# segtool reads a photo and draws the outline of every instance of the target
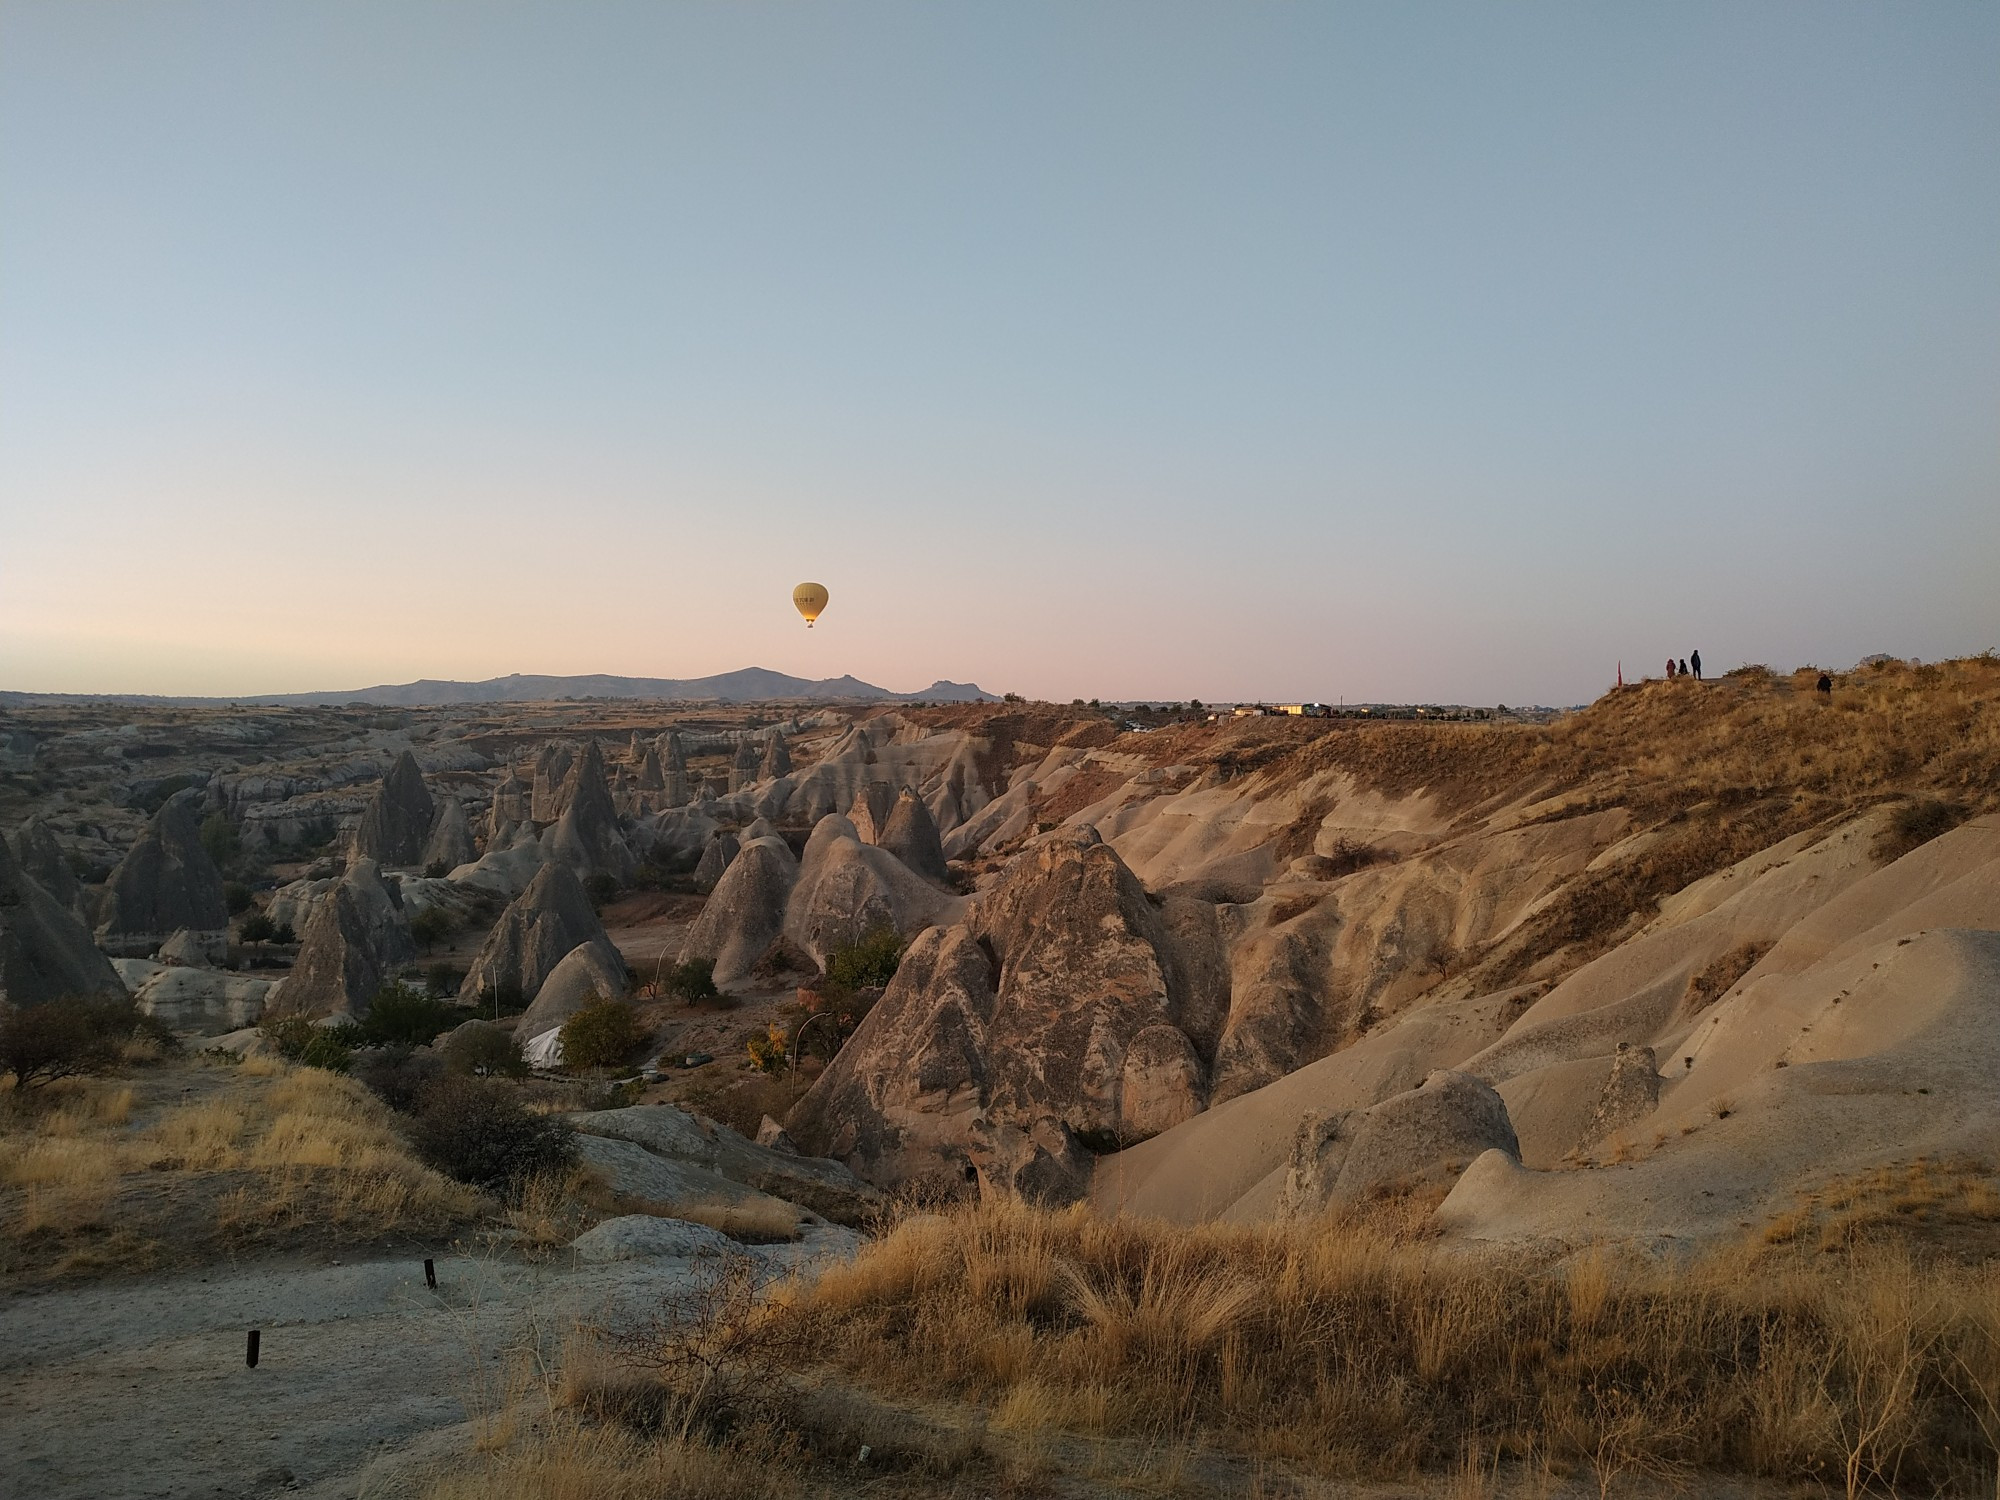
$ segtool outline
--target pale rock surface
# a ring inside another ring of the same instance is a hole
[[[797,1211],[785,1201],[704,1168],[653,1153],[631,1140],[580,1132],[574,1137],[580,1162],[621,1197],[668,1211],[698,1205],[753,1211],[777,1217],[791,1210],[796,1221]]]
[[[591,739],[571,767],[564,792],[564,809],[553,828],[544,837],[545,857],[566,864],[580,879],[607,875],[622,885],[629,883],[638,865],[620,830],[616,807],[606,783],[602,758],[596,740]]]
[[[541,841],[531,823],[526,823],[514,832],[510,843],[489,845],[487,852],[474,862],[454,869],[447,878],[453,882],[512,899],[524,892],[546,864]]]
[[[873,780],[862,785],[855,794],[848,811],[848,819],[863,842],[878,845],[896,800],[896,789],[887,781]]]
[[[782,732],[774,730],[769,737],[759,766],[758,777],[759,781],[771,781],[791,774],[793,763],[789,747]]]
[[[574,1240],[570,1248],[586,1263],[665,1257],[690,1258],[714,1258],[743,1253],[740,1247],[721,1233],[706,1226],[675,1219],[641,1215],[630,1215],[604,1220]]]
[[[680,953],[680,962],[698,958],[712,960],[716,985],[725,986],[744,980],[782,934],[789,899],[798,876],[798,864],[783,838],[765,837],[745,843],[728,865],[688,933]]]
[[[519,779],[511,764],[493,793],[489,813],[489,847],[494,836],[504,829],[511,829],[531,819],[531,789]]]
[[[886,850],[861,843],[847,818],[830,813],[817,824],[801,858],[797,882],[788,900],[783,927],[785,936],[823,968],[834,949],[857,942],[878,930],[891,929],[907,941],[926,927],[958,918],[965,901],[945,896]]]
[[[555,823],[566,809],[569,784],[569,773],[575,757],[571,747],[560,741],[551,741],[544,744],[535,761],[529,815],[535,823],[545,825]]]
[[[659,1158],[716,1174],[733,1182],[797,1204],[831,1221],[851,1225],[860,1223],[884,1204],[883,1196],[837,1161],[806,1156],[752,1141],[724,1125],[668,1104],[575,1114],[568,1119],[578,1132],[634,1143]]]
[[[622,957],[606,937],[581,943],[566,954],[549,974],[516,1027],[522,1036],[536,1035],[550,1027],[558,1027],[583,1008],[601,999],[625,1000],[627,990],[627,969]]]
[[[227,933],[199,932],[182,929],[173,934],[160,946],[157,959],[164,965],[184,965],[196,967],[216,967],[225,962],[228,955]]]
[[[1403,1191],[1441,1182],[1454,1182],[1470,1163],[1490,1149],[1518,1159],[1519,1145],[1500,1094],[1484,1081],[1463,1072],[1437,1070],[1416,1089],[1393,1095],[1364,1110],[1308,1114],[1297,1129],[1279,1204],[1281,1217],[1309,1217],[1334,1204],[1359,1202],[1385,1191]]]
[[[440,865],[447,871],[474,862],[478,857],[468,817],[462,801],[454,795],[446,795],[439,800],[434,818],[418,862],[425,867]]]
[[[576,876],[562,863],[545,863],[521,895],[509,905],[479,951],[460,990],[461,1000],[476,1004],[485,997],[513,991],[531,1003],[559,963],[581,944],[609,943],[598,917]]]
[[[222,933],[228,926],[222,876],[200,840],[200,812],[204,793],[191,787],[169,797],[113,873],[106,892],[98,940],[106,949],[133,956],[149,953],[177,929]]]
[[[923,878],[942,883],[948,873],[937,826],[929,809],[914,791],[906,788],[898,796],[876,842]]]
[[[356,856],[387,866],[404,867],[419,865],[436,810],[434,802],[414,754],[405,749],[383,779],[364,812],[353,842]]]
[[[739,841],[734,833],[718,830],[706,841],[693,875],[694,882],[699,889],[713,891],[734,861],[740,849]]]
[[[185,966],[159,967],[137,985],[133,995],[138,1008],[177,1034],[209,1036],[254,1026],[261,1018],[276,980]]]

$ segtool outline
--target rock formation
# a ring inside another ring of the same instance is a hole
[[[576,1013],[599,999],[623,999],[627,992],[628,977],[625,961],[606,937],[583,942],[562,957],[550,973],[516,1027],[516,1034],[524,1038],[537,1036],[551,1027],[560,1026]]]
[[[570,747],[559,740],[545,743],[535,762],[529,815],[536,824],[552,824],[560,818],[566,807],[569,772],[575,758]]]
[[[880,929],[890,929],[906,940],[930,925],[954,915],[964,902],[944,895],[887,851],[861,843],[847,818],[831,813],[818,822],[801,858],[798,880],[787,905],[784,935],[822,967],[836,948],[857,942]]]
[[[770,781],[789,774],[792,769],[792,758],[782,731],[774,729],[768,739],[758,771],[758,780]]]
[[[419,865],[436,810],[435,805],[413,753],[405,749],[381,783],[367,807],[354,837],[355,855],[387,866],[404,867]]]
[[[867,782],[858,789],[847,815],[858,835],[865,843],[878,844],[896,800],[896,791],[889,783],[880,780]]]
[[[663,792],[666,785],[664,771],[657,746],[647,746],[639,765],[637,787],[640,792]]]
[[[101,946],[114,953],[136,955],[150,953],[177,929],[220,933],[229,925],[221,874],[201,841],[199,811],[205,794],[191,787],[170,797],[114,871],[105,896],[98,938]]]
[[[511,765],[494,792],[488,821],[488,848],[497,847],[495,840],[504,840],[510,830],[529,820],[531,808],[529,788],[521,782]]]
[[[930,880],[941,882],[946,878],[947,868],[937,827],[928,808],[914,791],[907,788],[900,793],[876,842],[918,874]]]
[[[331,892],[314,903],[302,934],[299,957],[270,1002],[283,1013],[309,1016],[334,1015],[358,1018],[366,1014],[377,993],[417,956],[398,889],[383,880],[377,862],[357,858]]]
[[[726,831],[718,831],[705,844],[693,875],[696,886],[705,891],[713,890],[737,855],[740,845],[735,835]]]
[[[759,765],[759,759],[754,741],[746,738],[739,745],[732,763],[728,781],[728,791],[733,794],[756,782]]]
[[[1085,1145],[1099,1149],[1177,1124],[1203,1107],[1207,1064],[1180,1025],[1190,991],[1161,914],[1115,852],[1086,827],[1041,845],[951,927],[926,931],[912,944],[885,995],[785,1123],[803,1148],[835,1156],[873,1182],[963,1192],[969,1165],[989,1184],[1056,1201],[1078,1196],[1089,1171]]]
[[[460,866],[474,861],[477,857],[469,821],[463,804],[457,796],[446,795],[438,803],[436,813],[422,852],[420,863],[426,868],[441,864],[447,872]]]
[[[1283,1216],[1311,1216],[1333,1203],[1354,1203],[1385,1191],[1448,1185],[1487,1150],[1500,1150],[1518,1161],[1520,1148],[1504,1102],[1488,1082],[1463,1072],[1437,1070],[1419,1088],[1396,1094],[1365,1110],[1307,1114],[1297,1129],[1278,1208]]]
[[[39,816],[28,820],[14,835],[14,852],[21,870],[38,884],[45,892],[87,925],[89,920],[89,907],[86,895],[48,822]]]
[[[798,863],[782,838],[764,837],[745,843],[730,863],[688,933],[681,951],[681,962],[700,957],[714,962],[714,980],[720,987],[740,982],[770,950],[782,933],[788,901],[798,874]]]
[[[669,731],[660,742],[664,789],[664,802],[669,809],[685,806],[690,799],[688,767],[684,744],[678,731]]]
[[[575,874],[565,864],[545,863],[525,891],[509,905],[479,951],[460,990],[461,1000],[477,1004],[512,995],[531,1002],[562,959],[583,943],[608,942],[599,919]]]
[[[546,857],[566,864],[581,878],[606,875],[622,885],[629,883],[638,865],[620,830],[616,808],[606,783],[603,763],[596,739],[588,740],[570,770],[562,798],[565,808],[543,841]]]
[[[109,959],[92,943],[89,931],[77,917],[22,869],[6,840],[0,840],[0,1010],[75,996],[120,996],[126,991]]]

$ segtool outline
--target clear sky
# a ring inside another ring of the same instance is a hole
[[[1930,658],[2000,646],[2000,5],[1894,4],[951,3],[152,3],[10,0],[0,10],[0,688],[231,694],[524,671],[695,675],[752,664],[915,689],[942,675],[1040,696],[1575,701],[1699,646],[1708,664],[1845,665],[1873,650]],[[809,577],[833,592],[820,629],[802,630],[788,592]]]

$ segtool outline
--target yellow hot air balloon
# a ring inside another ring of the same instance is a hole
[[[827,589],[819,583],[807,582],[796,586],[793,592],[793,602],[810,629],[827,604],[829,597]]]

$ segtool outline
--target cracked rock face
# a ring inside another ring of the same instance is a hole
[[[20,867],[5,840],[0,840],[0,1008],[35,1005],[70,996],[125,994],[125,989],[109,959],[93,943],[90,933],[80,920]]]
[[[549,862],[542,867],[524,891],[505,910],[474,961],[460,990],[461,999],[472,1004],[512,992],[531,1002],[560,962],[582,943],[609,943],[596,913],[575,874],[564,864]]]
[[[715,984],[725,986],[742,981],[781,937],[790,898],[799,873],[799,865],[782,837],[769,836],[748,840],[729,863],[683,943],[681,961],[700,958],[712,961]]]
[[[354,848],[357,856],[388,866],[407,867],[420,864],[436,812],[435,804],[413,753],[405,749],[377,789],[365,811],[355,836]]]
[[[877,1183],[962,1193],[976,1179],[1055,1202],[1078,1196],[1088,1173],[1088,1153],[1181,1123],[1205,1103],[1207,1060],[1179,1024],[1191,992],[1161,913],[1116,853],[1085,828],[1047,842],[951,927],[926,931],[912,944],[887,992],[785,1123],[804,1149],[835,1156]]]
[[[1488,1082],[1466,1073],[1442,1069],[1432,1072],[1418,1088],[1399,1093],[1363,1110],[1307,1113],[1298,1126],[1279,1204],[1280,1215],[1310,1217],[1334,1203],[1354,1203],[1381,1191],[1450,1185],[1474,1159],[1494,1148],[1519,1161],[1520,1146],[1503,1100]]]
[[[140,954],[150,952],[178,929],[218,933],[229,925],[221,875],[200,839],[200,812],[205,793],[192,787],[170,797],[114,871],[105,896],[99,937],[105,946],[121,953]]]
[[[357,859],[328,895],[315,902],[305,924],[298,960],[270,1000],[275,1008],[287,1014],[364,1017],[380,989],[417,954],[399,892],[381,878],[379,866],[372,860]]]
[[[877,843],[918,874],[932,881],[943,882],[948,872],[937,825],[929,809],[913,790],[905,789],[897,796]]]

